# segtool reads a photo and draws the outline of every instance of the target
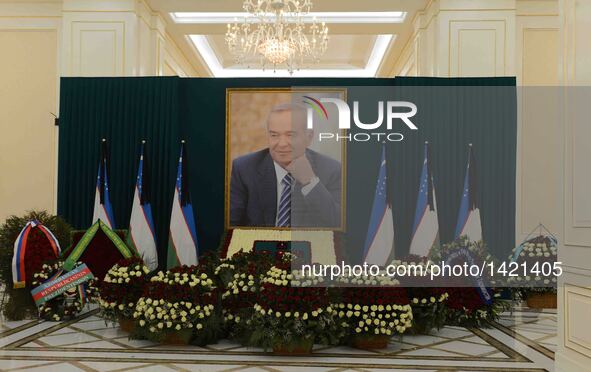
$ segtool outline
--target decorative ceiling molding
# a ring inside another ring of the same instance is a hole
[[[335,69],[305,69],[294,71],[291,75],[285,70],[280,70],[274,71],[270,69],[224,68],[213,49],[209,43],[206,35],[189,35],[187,38],[194,48],[195,52],[199,54],[207,66],[212,76],[217,77],[372,77],[376,76],[378,70],[389,48],[397,37],[394,35],[379,35],[377,36],[367,63],[365,68]]]
[[[314,11],[306,22],[315,17],[329,26],[329,46],[318,65],[311,65],[307,67],[318,70],[296,72],[293,76],[390,76],[403,49],[414,32],[413,19],[431,0],[365,0],[361,1],[339,0],[314,0]],[[224,36],[227,31],[227,24],[244,17],[243,0],[206,1],[184,0],[145,0],[152,10],[164,19],[167,33],[193,68],[196,76],[257,76],[278,77],[291,75],[282,71],[255,71],[248,73],[244,72],[243,65],[236,65],[228,50],[224,49]],[[212,68],[205,61],[207,55],[202,57],[190,35],[202,35],[215,56]],[[381,49],[376,46],[376,52],[372,53],[377,35],[392,35],[385,52],[375,63],[376,57],[368,58]],[[375,65],[379,66],[375,72]]]
[[[323,22],[335,24],[339,23],[352,24],[372,24],[376,23],[389,24],[403,23],[406,17],[407,12],[311,12],[302,17],[304,23],[310,23],[315,19],[320,22]],[[199,24],[222,24],[231,23],[249,16],[249,13],[243,12],[171,12],[170,16],[174,23]],[[252,16],[253,22],[257,19]]]

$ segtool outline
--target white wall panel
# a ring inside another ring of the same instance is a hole
[[[480,20],[476,21],[456,20],[451,20],[449,24],[450,41],[449,54],[449,68],[450,76],[458,76],[462,77],[477,76],[504,76],[506,65],[505,61],[506,55],[506,22],[502,21]]]
[[[564,288],[565,300],[565,305],[564,309],[566,322],[565,326],[566,330],[565,335],[565,346],[579,352],[586,354],[591,354],[591,336],[590,327],[587,325],[591,311],[591,289],[574,285],[568,284]]]
[[[139,68],[137,61],[139,57],[138,52],[139,39],[138,26],[138,18],[133,8],[127,11],[111,11],[101,8],[95,11],[86,11],[78,10],[79,3],[69,3],[64,3],[64,7],[62,20],[63,24],[62,43],[63,47],[62,56],[62,75],[67,76],[134,76],[138,74]],[[106,6],[105,2],[97,1],[95,6]]]
[[[560,41],[558,8],[556,1],[519,1],[516,22],[516,41],[515,45],[517,84],[522,87],[518,91],[518,146],[516,212],[516,244],[520,243],[540,222],[561,239],[563,220],[563,127],[560,120],[560,112],[556,104],[561,99],[557,86],[559,82]]]
[[[124,41],[125,31],[124,24],[118,23],[74,22],[72,25],[72,67],[71,74],[75,76],[120,76],[124,75],[125,64],[124,53],[125,44]]]
[[[0,123],[0,164],[0,222],[12,214],[20,214],[32,209],[55,211],[56,193],[56,128],[53,124],[53,113],[57,113],[58,37],[59,24],[53,22],[53,29],[47,28],[48,24],[45,20],[29,20],[27,25],[22,21],[14,28],[14,19],[9,23],[0,18],[0,49],[2,53],[0,60],[0,109],[2,116]]]
[[[591,2],[584,0],[560,0],[559,5],[561,24],[561,82],[564,86],[562,102],[565,108],[561,120],[564,127],[564,217],[563,224],[564,244],[559,251],[559,259],[567,269],[566,275],[561,278],[560,285],[565,285],[559,300],[559,342],[556,358],[558,371],[566,371],[588,368],[591,363],[591,324],[588,317],[591,312],[591,197],[587,195],[591,189],[591,174],[589,166],[591,151],[588,141],[590,135],[589,122],[591,95],[585,86],[591,85],[591,51],[589,40],[591,33]]]

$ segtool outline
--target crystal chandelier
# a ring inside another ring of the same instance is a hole
[[[252,58],[259,58],[263,69],[270,62],[275,70],[278,66],[284,64],[291,75],[294,70],[301,68],[306,60],[317,64],[321,55],[326,51],[328,40],[328,28],[324,22],[320,23],[314,18],[307,28],[304,22],[304,17],[309,13],[312,6],[311,0],[244,0],[243,9],[250,14],[240,22],[236,19],[233,24],[228,24],[225,38],[227,46],[238,64],[248,63]]]

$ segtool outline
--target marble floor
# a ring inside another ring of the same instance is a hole
[[[406,371],[554,371],[554,354],[556,347],[556,314],[554,310],[534,311],[524,307],[504,315],[488,329],[469,329],[458,327],[446,327],[439,332],[429,336],[405,336],[401,342],[393,340],[387,350],[364,351],[343,347],[328,347],[316,345],[312,357],[277,357],[258,349],[246,348],[227,340],[205,347],[188,346],[176,347],[157,345],[147,341],[129,340],[127,334],[106,324],[97,314],[97,310],[88,310],[75,320],[59,323],[36,321],[5,322],[0,327],[0,371],[126,371],[130,370],[153,371],[308,371],[372,371],[383,370]]]

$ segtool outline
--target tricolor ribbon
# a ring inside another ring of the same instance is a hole
[[[87,302],[86,289],[86,283],[83,283],[78,286],[78,290],[81,306],[85,306],[83,305]]]
[[[26,270],[25,259],[27,244],[31,231],[36,228],[40,230],[44,235],[49,243],[56,258],[58,257],[61,251],[58,241],[50,230],[36,220],[31,220],[25,225],[19,234],[14,244],[14,252],[12,262],[12,268],[13,284],[14,288],[22,288],[26,286]]]

